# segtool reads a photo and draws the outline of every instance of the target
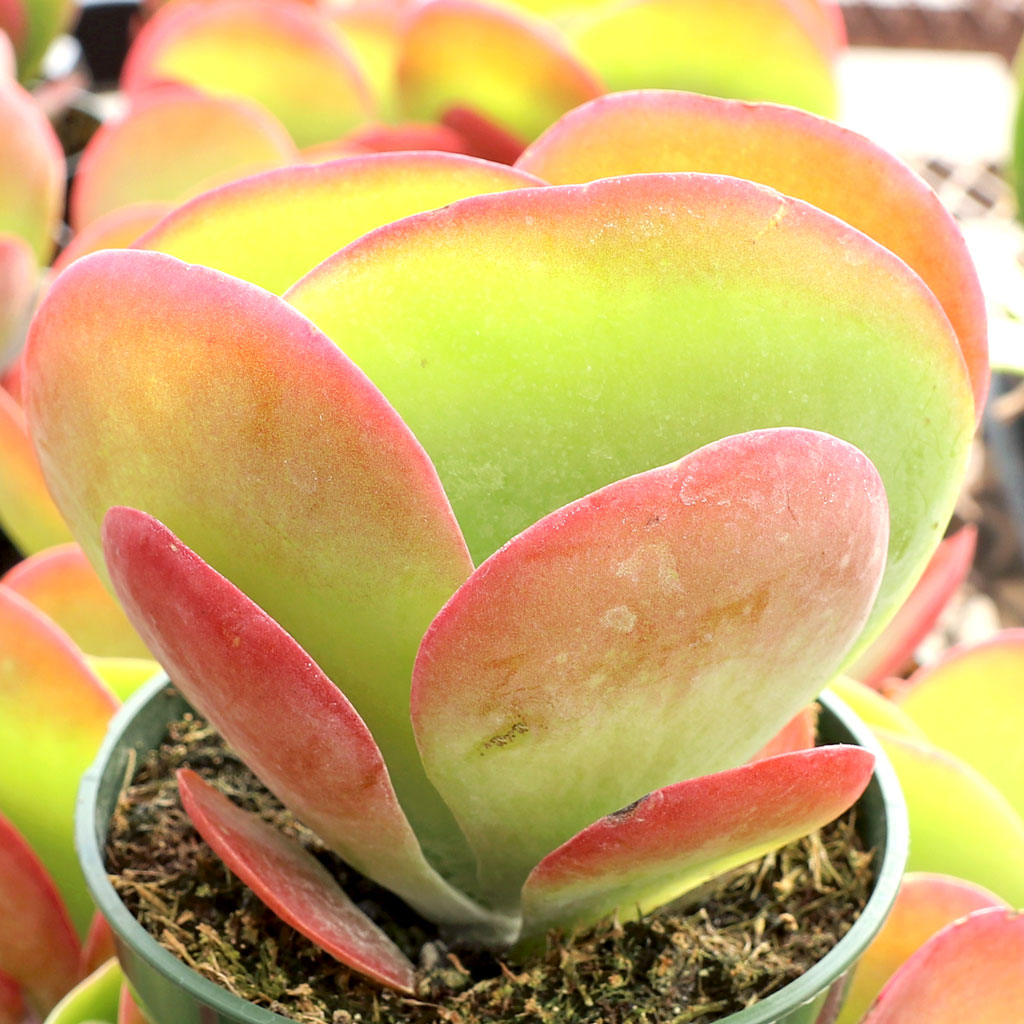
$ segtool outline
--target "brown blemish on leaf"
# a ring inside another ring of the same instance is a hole
[[[749,624],[757,623],[762,617],[767,608],[770,597],[770,584],[766,582],[758,586],[755,590],[732,601],[709,610],[698,622],[691,625],[691,636],[685,640],[690,649],[706,646],[714,642],[718,630],[733,621]]]
[[[649,793],[624,807],[610,813],[607,817],[617,823],[621,823],[629,820],[635,815],[636,811],[646,803],[650,795]]]
[[[514,721],[511,726],[504,731],[492,737],[481,745],[481,755],[485,754],[492,749],[505,747],[511,744],[520,736],[529,733],[529,728],[522,719]]]

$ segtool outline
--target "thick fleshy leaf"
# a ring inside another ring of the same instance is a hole
[[[818,713],[817,707],[812,704],[802,709],[766,744],[751,757],[751,761],[760,760],[778,755],[807,749],[814,746],[816,737]]]
[[[351,704],[289,635],[227,580],[209,567],[158,521],[136,510],[116,507],[106,514],[103,544],[112,580],[126,608],[184,695],[213,722],[229,744],[275,794],[327,844],[361,872],[394,891],[427,916],[439,921],[465,923],[487,916],[444,882],[424,860],[418,842],[398,803],[378,747]]]
[[[135,1000],[131,991],[127,986],[123,986],[120,995],[118,1007],[117,1024],[152,1024],[149,1019]]]
[[[0,905],[3,909],[3,925],[0,929],[0,970],[20,984],[31,1006],[39,1013],[46,1014],[78,978],[80,946],[66,910],[52,881],[38,858],[13,825],[0,814]]]
[[[28,1011],[22,993],[21,987],[14,979],[0,971],[0,1024],[23,1024],[27,1017]],[[3,36],[0,36],[0,49],[2,49]]]
[[[897,697],[899,705],[924,731],[930,740],[965,761],[991,781],[1024,818],[1024,629],[1003,630],[987,642],[951,650],[939,661],[923,668],[909,678],[909,687]]]
[[[937,549],[924,573],[903,605],[873,644],[847,671],[850,676],[876,688],[886,679],[900,674],[911,660],[915,649],[933,627],[940,613],[965,580],[973,561],[977,538],[977,528],[971,523],[944,540]]]
[[[76,259],[102,249],[130,247],[139,237],[153,227],[174,208],[174,204],[167,202],[144,202],[121,207],[96,219],[76,234],[53,262],[51,269],[54,276]]]
[[[454,812],[481,862],[481,879],[500,906],[514,902],[525,876],[544,856],[587,825],[660,787],[742,764],[833,676],[869,610],[883,566],[887,531],[885,498],[875,470],[857,449],[825,434],[785,428],[726,438],[668,466],[618,482],[539,521],[479,567],[439,614],[424,638],[415,668],[412,695],[413,723],[426,771]]]
[[[218,189],[183,206],[140,240],[138,247],[157,250],[229,273],[275,292],[282,292],[324,259],[363,234],[405,216],[443,206],[468,196],[541,184],[533,175],[467,157],[436,153],[397,153],[355,158],[319,166],[297,166],[261,175]]]
[[[359,128],[333,143],[305,150],[303,156],[312,163],[311,157],[324,160],[383,152],[420,151],[438,151],[463,154],[468,154],[467,141],[453,129],[441,124],[425,122],[405,122],[398,124],[390,124],[371,122]]]
[[[1024,821],[1002,794],[970,766],[932,744],[875,729],[878,736],[897,773],[908,805],[911,833],[908,870],[950,874],[983,885],[1014,906],[1024,906]]]
[[[73,849],[72,832],[73,807],[79,779],[94,757],[117,702],[89,670],[71,641],[45,616],[8,588],[0,586],[0,808],[30,843],[57,884],[79,930],[84,932],[92,913],[92,903],[86,891]],[[39,766],[39,770],[26,770],[27,765]]]
[[[276,3],[266,0],[222,0],[214,5],[194,0],[166,5],[145,26],[133,43],[122,71],[122,86],[130,93],[167,81],[189,84],[211,94],[252,100],[274,114],[285,126],[300,147],[336,138],[373,114],[373,101],[367,84],[335,29],[316,11],[300,4]]]
[[[93,916],[82,947],[81,968],[80,972],[83,977],[94,972],[109,960],[116,956],[116,950],[114,936],[109,924],[98,910]]]
[[[38,66],[51,42],[61,33],[69,28],[79,7],[77,0],[22,0],[23,17],[18,26],[20,30],[16,44],[19,77],[27,79],[36,73]]]
[[[523,151],[523,143],[519,138],[500,126],[494,121],[471,108],[463,106],[453,106],[442,115],[441,124],[458,132],[466,141],[468,153],[485,159],[511,165]]]
[[[431,618],[472,569],[463,540],[430,462],[412,435],[372,384],[312,325],[277,297],[233,278],[156,253],[122,250],[97,253],[76,262],[55,281],[34,322],[28,349],[27,397],[37,445],[55,495],[96,567],[102,566],[99,538],[101,518],[111,504],[139,506],[156,516],[281,623],[352,700],[382,748],[403,806],[429,837],[447,812],[423,775],[407,714],[409,679],[418,643]]]
[[[23,554],[27,555],[70,540],[69,529],[51,499],[28,434],[23,411],[7,391],[0,387],[0,527],[12,542]]]
[[[856,680],[846,676],[840,676],[830,682],[828,689],[839,697],[873,730],[878,729],[919,740],[927,740],[924,731],[912,721],[898,705],[875,690]]]
[[[835,746],[784,754],[724,772],[681,782],[645,796],[636,803],[598,821],[552,852],[531,872],[523,888],[523,945],[536,944],[552,926],[564,929],[596,921],[616,911],[620,919],[632,919],[659,906],[726,871],[754,859],[829,822],[849,808],[862,793],[871,775],[875,756],[859,747]]]
[[[809,14],[804,3],[784,0],[613,0],[571,26],[571,36],[582,59],[600,75],[610,93],[646,87],[681,89],[744,100],[769,100],[831,116],[837,111],[837,91],[832,65],[835,47],[834,36],[821,19]]]
[[[405,13],[401,4],[381,3],[372,0],[360,0],[340,5],[324,5],[324,13],[350,50],[375,99],[377,114],[382,120],[392,120],[398,117],[396,69],[401,39],[401,23]]]
[[[92,655],[115,657],[147,658],[149,654],[140,638],[77,544],[71,543],[47,549],[21,561],[0,578],[0,583],[9,587],[42,611],[66,633],[82,651]]]
[[[55,241],[55,234],[63,208],[65,163],[60,143],[45,113],[29,93],[14,81],[0,79],[0,233],[12,233],[24,238],[31,246],[41,264],[49,260]]]
[[[280,918],[346,965],[384,985],[411,994],[414,986],[414,968],[401,951],[346,895],[328,871],[295,841],[289,839],[258,817],[242,810],[192,771],[179,770],[178,781],[183,804],[197,830],[233,872]]]
[[[826,120],[792,108],[731,102],[681,92],[647,90],[602,97],[564,117],[526,152],[516,164],[557,185],[631,173],[692,171],[725,174],[760,182],[825,210],[880,242],[918,272],[938,298],[957,333],[972,381],[977,419],[981,416],[989,380],[985,306],[980,284],[959,228],[931,189],[906,165],[863,137]]]
[[[1001,1024],[1024,1020],[1024,912],[993,908],[976,912],[942,930],[917,952],[891,980],[861,1024]]]
[[[87,655],[85,660],[91,669],[119,700],[125,700],[143,685],[161,671],[161,666],[151,658],[100,657]]]
[[[116,1021],[120,992],[125,979],[117,960],[109,960],[67,993],[47,1017],[43,1024],[97,1024]]]
[[[477,562],[544,515],[619,478],[664,464],[717,438],[763,427],[794,425],[823,430],[850,441],[866,453],[882,474],[893,520],[886,579],[872,621],[882,624],[913,585],[938,542],[955,501],[973,428],[971,395],[959,350],[944,314],[916,275],[874,242],[814,208],[747,182],[718,176],[658,174],[477,197],[386,227],[354,243],[313,271],[286,295],[369,374],[430,453]]]
[[[21,348],[35,300],[39,271],[36,257],[29,243],[18,235],[0,233],[0,373],[14,360]]]
[[[15,78],[17,74],[16,56],[14,47],[15,41],[19,41],[23,38],[25,29],[25,11],[21,0],[0,0],[0,74],[9,79]]]
[[[187,87],[168,86],[133,97],[124,116],[104,122],[86,145],[78,162],[69,200],[70,223],[77,230],[116,209],[134,203],[181,200],[214,185],[295,161],[299,153],[282,124],[257,105],[235,99],[205,95]]]
[[[988,907],[1007,906],[1004,902],[986,889],[961,879],[946,875],[912,872],[905,876],[891,912],[876,937],[862,955],[854,972],[851,984],[836,1024],[857,1024],[888,979],[927,941],[941,929],[972,912]]]
[[[488,119],[526,143],[537,136],[563,113],[605,91],[600,81],[574,54],[568,41],[553,25],[514,10],[467,0],[429,0],[412,8],[405,26],[397,73],[401,108],[406,116],[416,119],[441,121],[452,108],[466,108]]]
[[[384,753],[399,799],[425,843],[458,841],[457,829],[422,771],[407,713],[411,669],[420,639],[438,609],[471,571],[469,556],[433,467],[416,440],[371,382],[326,338],[284,301],[240,280],[154,252],[120,250],[93,254],[71,265],[54,283],[33,324],[27,354],[27,400],[40,457],[56,496],[95,567],[103,570],[99,527],[109,506],[122,504],[143,509],[156,517],[281,624],[352,701]]]

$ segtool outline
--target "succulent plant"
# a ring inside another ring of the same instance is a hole
[[[284,5],[267,0],[194,1],[163,6],[143,28],[128,53],[120,85],[131,95],[171,81],[188,84],[211,94],[252,99],[281,119],[301,148],[332,142],[369,121],[390,125],[412,122],[442,123],[462,140],[462,152],[512,162],[524,146],[565,112],[605,92],[642,87],[689,89],[733,98],[778,101],[830,116],[837,106],[833,63],[845,40],[841,16],[832,0],[632,0],[628,2],[518,2],[497,4],[475,0],[434,0],[406,5],[386,3]]]
[[[873,759],[859,748],[762,748],[885,625],[931,557],[953,505],[987,375],[979,291],[956,228],[916,177],[864,140],[807,114],[662,92],[606,97],[560,121],[511,169],[449,154],[383,155],[271,172],[197,197],[127,250],[91,254],[63,270],[33,321],[25,366],[25,402],[39,457],[57,503],[89,557],[108,575],[137,631],[179,687],[286,805],[352,865],[443,926],[523,953],[551,928],[640,913],[838,814],[865,786]],[[187,773],[182,798],[204,837],[281,915],[348,964],[400,990],[412,987],[412,967],[303,853]],[[645,146],[621,145],[642,124]]]

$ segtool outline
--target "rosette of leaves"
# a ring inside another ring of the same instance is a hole
[[[600,100],[556,125],[514,170],[444,153],[377,156],[271,172],[198,197],[147,234],[136,250],[91,254],[62,272],[33,323],[26,362],[26,403],[37,449],[55,499],[88,554],[107,573],[140,635],[189,699],[291,810],[352,865],[449,930],[524,953],[553,928],[639,913],[830,819],[854,801],[871,774],[871,755],[843,746],[758,753],[888,620],[927,563],[953,507],[987,374],[978,285],[954,225],[918,178],[861,138],[799,112],[657,93]],[[188,773],[182,799],[203,835],[280,915],[346,963],[399,990],[412,988],[412,967],[313,862]],[[684,153],[653,144],[655,123],[691,126]],[[592,173],[615,150],[641,165]],[[648,147],[621,146],[636,126],[647,125]],[[601,121],[635,104],[614,130]]]

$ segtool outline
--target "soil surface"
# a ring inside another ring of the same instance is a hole
[[[389,893],[350,870],[286,813],[202,720],[190,715],[172,726],[164,746],[139,767],[115,814],[107,849],[108,871],[129,908],[162,944],[201,973],[243,997],[305,1024],[375,1021],[384,1024],[506,1022],[618,1024],[706,1024],[756,1002],[802,974],[834,946],[857,918],[873,883],[872,856],[858,840],[851,815],[705,887],[699,907],[672,905],[636,923],[609,922],[573,937],[551,933],[544,955],[517,964],[486,951],[451,943]],[[249,810],[259,813],[302,842],[334,873],[353,900],[391,936],[418,967],[416,999],[405,998],[355,975],[275,917],[229,872],[195,832],[180,805],[173,773],[189,765]]]

